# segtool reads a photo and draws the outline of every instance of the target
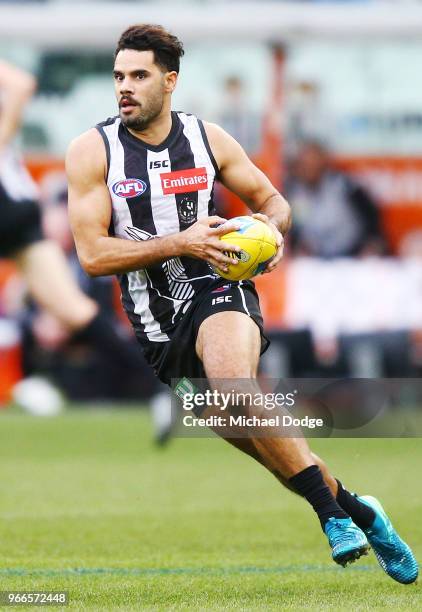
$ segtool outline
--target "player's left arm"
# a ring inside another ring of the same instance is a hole
[[[277,254],[266,268],[266,272],[270,272],[278,265],[283,253],[283,237],[287,232],[291,223],[291,215],[290,206],[262,171],[257,168],[249,158],[239,143],[220,127],[215,124],[203,122],[212,152],[219,168],[219,178],[226,187],[240,197],[253,212],[253,216],[263,221],[272,227],[276,237],[278,248]]]

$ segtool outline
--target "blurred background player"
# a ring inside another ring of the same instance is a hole
[[[118,363],[129,369],[139,368],[142,362],[137,351],[118,334],[109,318],[101,313],[98,304],[80,289],[61,249],[57,243],[44,237],[41,221],[41,212],[38,202],[38,191],[14,145],[13,141],[20,127],[24,108],[36,89],[36,81],[31,75],[5,62],[0,62],[0,257],[13,259],[25,280],[29,294],[40,307],[61,325],[65,333],[94,344],[99,350],[111,354]],[[51,329],[51,318],[46,325]]]
[[[297,145],[297,151],[291,158],[290,173],[287,179],[285,189],[292,207],[294,222],[290,236],[290,243],[293,255],[302,255],[325,258],[347,257],[385,254],[385,243],[381,230],[378,209],[368,191],[332,165],[329,152],[322,142],[315,140],[304,140]]]

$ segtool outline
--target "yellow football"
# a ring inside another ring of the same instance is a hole
[[[277,251],[277,246],[274,233],[270,227],[263,222],[248,216],[240,216],[229,220],[240,224],[240,229],[228,233],[220,236],[220,240],[240,247],[241,251],[237,253],[230,252],[225,253],[230,257],[238,260],[237,264],[230,265],[227,273],[215,267],[215,271],[222,277],[229,280],[244,280],[249,279],[258,274],[262,273],[266,266],[275,255]]]

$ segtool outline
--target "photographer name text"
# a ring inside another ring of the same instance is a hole
[[[290,415],[275,415],[271,417],[259,417],[255,415],[251,416],[241,415],[237,416],[232,415],[226,416],[213,415],[206,418],[201,418],[190,414],[183,417],[183,425],[187,427],[302,427],[312,429],[324,426],[323,419],[305,416],[301,418],[297,418]]]

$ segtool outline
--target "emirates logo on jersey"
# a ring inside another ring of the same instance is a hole
[[[193,192],[206,189],[208,188],[208,178],[205,166],[200,168],[192,168],[183,170],[160,174],[162,189],[164,195],[171,194],[176,194]]]
[[[128,178],[117,182],[113,184],[112,189],[114,194],[120,197],[125,198],[132,198],[140,195],[146,191],[147,187],[145,182],[141,180],[132,178]]]

